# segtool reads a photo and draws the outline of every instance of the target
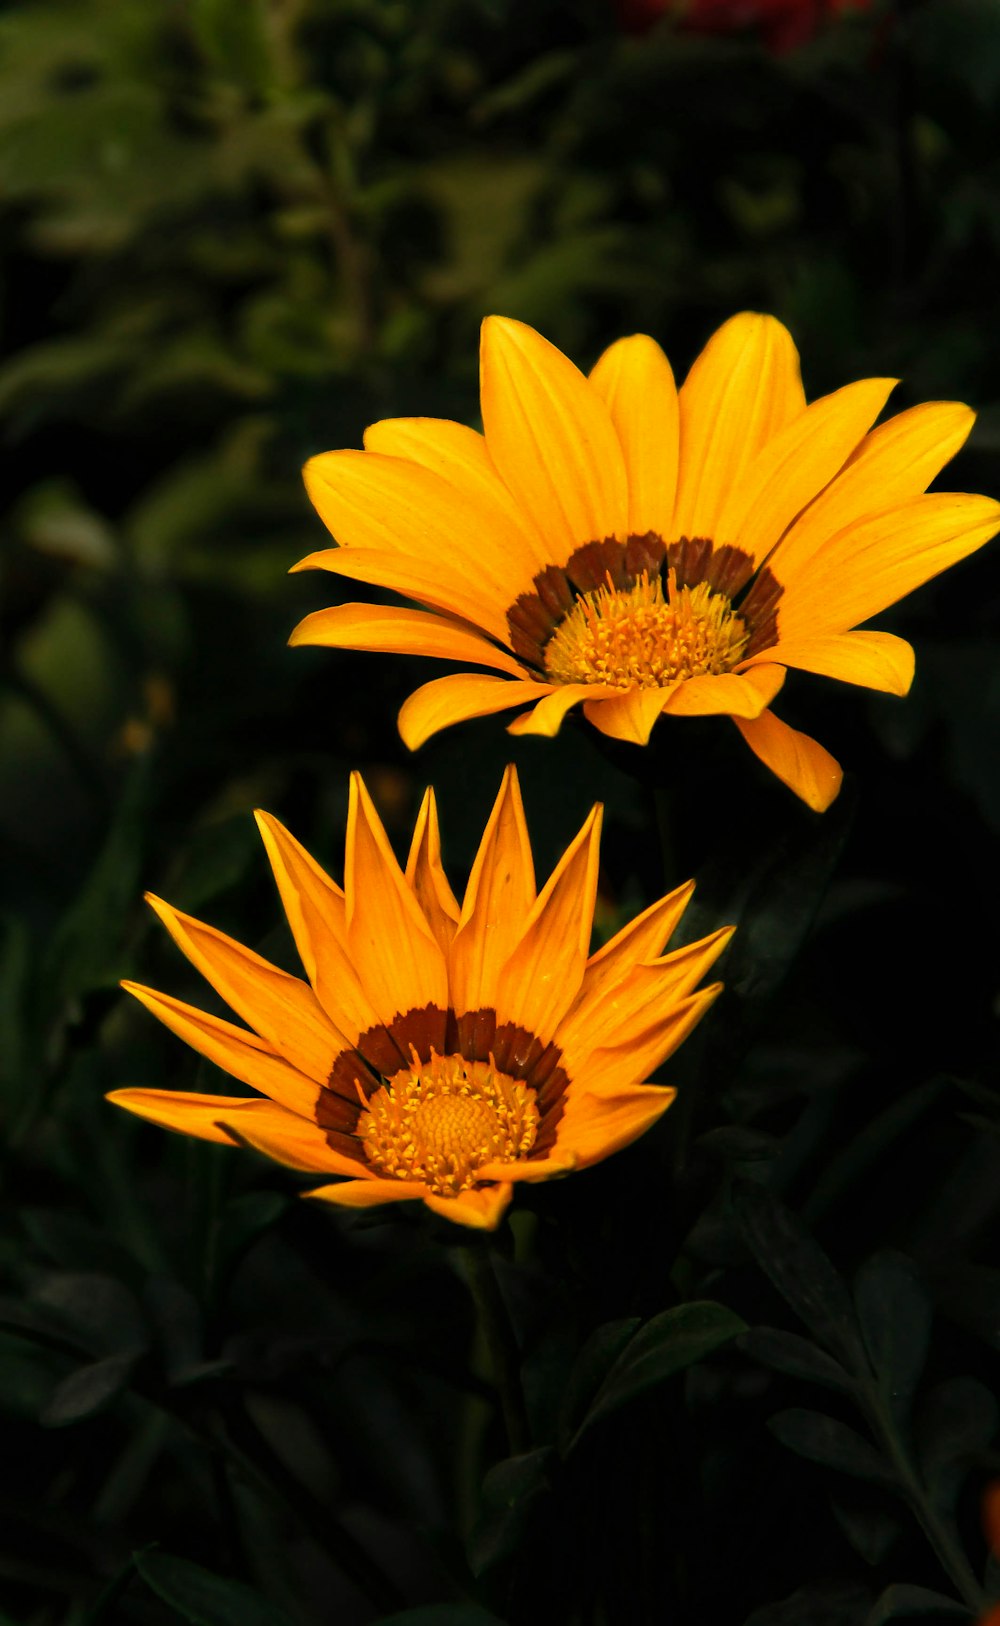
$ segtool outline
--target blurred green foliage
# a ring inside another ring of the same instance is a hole
[[[284,573],[323,540],[297,473],[312,451],[357,443],[372,419],[405,411],[476,420],[476,328],[490,310],[529,320],[585,366],[620,332],[652,331],[682,371],[717,321],[745,305],[774,311],[794,329],[811,395],[877,371],[900,375],[899,404],[947,395],[982,409],[974,440],[947,483],[1000,493],[1000,28],[995,0],[886,2],[778,58],[747,35],[702,39],[670,25],[627,39],[604,0],[32,0],[0,12],[0,417],[7,463],[0,552],[0,1100],[6,1217],[0,1235],[0,1407],[8,1472],[0,1540],[0,1622],[36,1626],[358,1622],[745,1621],[751,1626],[856,1626],[963,1610],[984,1569],[976,1498],[999,1466],[995,1370],[1000,1312],[995,930],[1000,824],[1000,575],[990,551],[895,613],[918,647],[918,685],[905,705],[789,682],[787,709],[835,750],[858,780],[823,825],[695,725],[676,741],[677,862],[702,883],[688,931],[740,920],[724,1003],[677,1066],[682,1099],[655,1136],[605,1167],[523,1200],[500,1275],[521,1342],[536,1451],[506,1462],[451,1238],[409,1217],[348,1222],[294,1201],[295,1178],[244,1155],[161,1136],[106,1107],[102,1092],[123,1083],[201,1085],[213,1078],[117,993],[124,974],[187,993],[186,968],[147,931],[139,894],[147,885],[281,959],[288,954],[248,811],[263,802],[332,865],[342,837],[348,767],[361,767],[397,839],[426,777],[440,788],[448,865],[461,880],[506,759],[518,758],[542,869],[599,794],[610,808],[600,911],[607,930],[661,886],[651,812],[631,778],[580,735],[514,745],[495,723],[455,731],[411,762],[395,737],[395,709],[431,664],[284,648],[296,619],[331,599],[330,581]]]

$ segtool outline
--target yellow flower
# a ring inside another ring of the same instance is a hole
[[[389,419],[368,428],[364,449],[319,454],[304,469],[309,495],[340,546],[313,554],[295,568],[319,568],[395,590],[423,608],[345,604],[310,615],[294,630],[291,642],[422,654],[489,667],[498,675],[461,673],[426,683],[401,708],[399,730],[411,749],[448,724],[532,702],[509,731],[552,736],[577,702],[592,725],[612,737],[645,745],[659,716],[729,714],[757,756],[814,809],[824,810],[838,793],[842,770],[821,745],[784,724],[769,710],[790,666],[901,695],[913,681],[913,650],[897,636],[854,628],[984,543],[1000,526],[1000,504],[979,495],[924,494],[930,481],[963,444],[974,418],[960,403],[921,404],[872,429],[895,381],[864,379],[806,405],[794,341],[777,319],[743,312],[715,332],[678,391],[662,349],[644,334],[621,339],[601,356],[588,378],[529,326],[496,316],[484,322],[481,354],[482,434],[444,419]]]
[[[209,1140],[250,1145],[287,1165],[343,1180],[308,1194],[353,1208],[416,1198],[458,1224],[495,1228],[518,1181],[540,1181],[597,1163],[641,1135],[667,1109],[676,1091],[644,1082],[689,1034],[722,986],[696,987],[732,935],[729,927],[671,954],[661,954],[692,893],[690,882],[644,911],[595,954],[589,954],[597,882],[601,809],[595,808],[539,893],[514,767],[504,777],[460,907],[443,872],[434,795],[428,790],[419,814],[405,871],[400,869],[360,776],[352,775],[343,890],[333,882],[275,818],[258,812],[258,822],[308,984],[154,897],[149,900],[180,948],[251,1030],[220,1020],[163,993],[125,982],[127,990],[196,1050],[268,1100],[128,1088],[108,1098],[161,1125]]]

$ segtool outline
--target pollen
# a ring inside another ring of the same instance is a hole
[[[659,575],[650,580],[645,572],[632,587],[619,591],[611,583],[581,596],[556,628],[544,650],[543,661],[548,677],[559,683],[605,684],[624,689],[665,687],[685,678],[728,672],[740,659],[749,637],[744,621],[733,610],[729,598],[703,583],[677,588],[675,571],[668,572],[666,598]]]
[[[533,1089],[497,1070],[494,1063],[433,1055],[426,1064],[414,1056],[412,1068],[402,1070],[369,1097],[355,1129],[372,1168],[383,1177],[424,1182],[438,1195],[453,1196],[474,1184],[479,1169],[487,1163],[515,1161],[526,1156],[536,1139],[539,1117]]]

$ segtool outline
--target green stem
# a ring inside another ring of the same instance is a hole
[[[520,1376],[520,1354],[486,1244],[470,1244],[461,1247],[469,1286],[482,1334],[488,1350],[494,1382],[500,1402],[511,1456],[530,1451],[531,1439]]]

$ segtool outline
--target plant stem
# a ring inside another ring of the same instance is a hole
[[[532,1447],[520,1376],[520,1354],[507,1311],[498,1285],[487,1245],[470,1244],[461,1247],[469,1286],[482,1334],[488,1350],[494,1382],[500,1401],[511,1456],[522,1454]]]

